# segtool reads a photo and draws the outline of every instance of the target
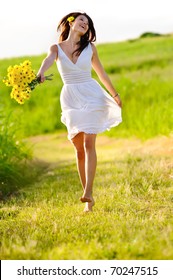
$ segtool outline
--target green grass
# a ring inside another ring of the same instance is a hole
[[[168,135],[172,133],[173,121],[171,117],[173,113],[173,86],[172,82],[173,70],[172,50],[173,36],[170,35],[151,38],[139,39],[123,42],[98,45],[98,50],[100,58],[104,67],[120,94],[123,102],[123,123],[117,128],[111,130],[108,135],[112,136],[127,137],[136,136],[143,139],[148,139],[160,135]],[[56,63],[54,64],[47,74],[53,73],[54,77],[53,81],[40,86],[33,92],[31,100],[22,107],[9,98],[10,88],[6,88],[1,82],[0,86],[2,103],[8,108],[14,110],[20,121],[23,128],[21,132],[24,137],[37,134],[51,133],[64,128],[60,120],[61,112],[59,100],[62,82],[57,71]],[[0,60],[0,81],[6,73],[7,66],[22,62],[27,57],[18,57],[20,58]],[[28,57],[31,60],[33,67],[37,72],[45,55]],[[93,76],[97,79],[96,75],[93,72]]]
[[[16,132],[19,128],[19,123],[15,122],[15,116],[12,112],[8,113],[4,112],[4,108],[0,106],[0,198],[8,194],[12,191],[13,193],[16,188],[16,186],[23,185],[25,181],[32,176],[26,172],[25,166],[27,161],[31,159],[32,155],[31,149],[25,144],[23,140],[16,137]]]
[[[173,259],[173,217],[172,213],[173,191],[171,172],[170,168],[172,155],[170,154],[172,139],[166,138],[157,139],[143,143],[138,140],[116,140],[101,136],[97,140],[98,154],[98,167],[94,187],[94,195],[96,204],[92,213],[83,213],[83,205],[79,201],[82,191],[77,174],[73,149],[64,134],[45,136],[30,139],[34,150],[34,154],[43,170],[35,181],[21,188],[2,201],[0,213],[1,221],[0,225],[1,243],[0,253],[1,259],[123,259]]]

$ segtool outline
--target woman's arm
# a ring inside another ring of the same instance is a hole
[[[97,74],[100,80],[106,88],[108,91],[112,96],[119,106],[122,107],[122,103],[120,97],[114,87],[110,79],[104,69],[99,59],[98,55],[97,50],[94,44],[92,44],[93,53],[92,60],[92,66],[95,71]]]
[[[52,45],[50,48],[47,56],[43,61],[39,70],[37,74],[38,77],[40,77],[40,81],[43,82],[44,82],[45,78],[44,76],[44,72],[48,70],[56,59],[57,59],[58,55],[58,49],[56,45]]]

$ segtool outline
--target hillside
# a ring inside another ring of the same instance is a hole
[[[173,100],[173,86],[172,82],[173,66],[172,53],[173,35],[148,38],[141,38],[124,42],[98,45],[98,52],[103,65],[121,96],[123,103],[123,123],[117,128],[111,130],[108,134],[113,136],[124,137],[136,136],[145,139],[159,135],[168,135],[172,132],[173,122],[172,116]],[[6,70],[9,65],[17,64],[23,61],[26,57],[19,58],[0,60],[0,74],[1,104],[5,106],[6,111],[12,111],[15,119],[15,124],[20,123],[20,134],[25,137],[27,136],[47,133],[51,133],[64,128],[60,121],[61,110],[60,109],[59,99],[62,83],[56,68],[56,64],[47,72],[55,74],[52,82],[48,82],[38,87],[32,93],[32,97],[26,104],[21,106],[9,98],[10,88],[6,88],[2,81],[3,78],[6,74]],[[31,61],[34,69],[38,71],[42,60],[46,54],[39,56],[27,57]],[[97,79],[94,72],[93,77]]]

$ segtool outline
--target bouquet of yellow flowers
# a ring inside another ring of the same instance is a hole
[[[7,70],[7,77],[2,81],[4,82],[6,86],[12,87],[12,90],[10,94],[11,98],[15,99],[19,104],[24,104],[24,102],[30,98],[31,94],[30,94],[32,90],[34,90],[36,86],[40,83],[40,77],[37,77],[34,70],[33,70],[31,66],[31,62],[29,60],[25,60],[24,62],[19,65],[9,66]],[[54,74],[51,74],[45,77],[46,80],[52,80],[51,77]]]

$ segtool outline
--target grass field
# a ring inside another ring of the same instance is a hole
[[[31,178],[30,184],[22,186],[7,196],[1,204],[0,217],[1,246],[0,253],[1,259],[124,259],[173,259],[173,214],[172,210],[173,196],[172,150],[173,138],[164,137],[149,140],[144,143],[136,139],[126,140],[109,138],[103,135],[98,137],[97,143],[98,157],[98,167],[94,187],[94,193],[96,204],[92,213],[83,213],[83,204],[78,200],[82,193],[76,169],[73,148],[66,138],[65,133],[54,135],[30,137],[29,142],[33,147],[35,158],[34,167],[42,169],[34,183]]]
[[[173,69],[172,51],[173,35],[152,38],[139,39],[113,44],[99,45],[98,50],[102,63],[121,96],[123,103],[123,123],[118,127],[98,136],[97,144],[98,158],[98,166],[94,186],[94,194],[96,202],[93,212],[87,214],[82,211],[84,207],[79,200],[82,192],[77,173],[73,148],[67,139],[65,130],[60,121],[61,113],[59,99],[62,84],[55,65],[47,72],[54,74],[54,80],[41,85],[32,93],[32,98],[22,107],[9,98],[10,89],[5,87],[1,82],[8,66],[22,62],[26,57],[0,60],[0,196],[0,259],[140,259],[173,259],[173,166],[172,162],[173,150],[173,139],[172,135],[173,121],[173,85],[172,81]],[[34,69],[38,70],[41,62],[45,55],[28,58],[32,61]]]

